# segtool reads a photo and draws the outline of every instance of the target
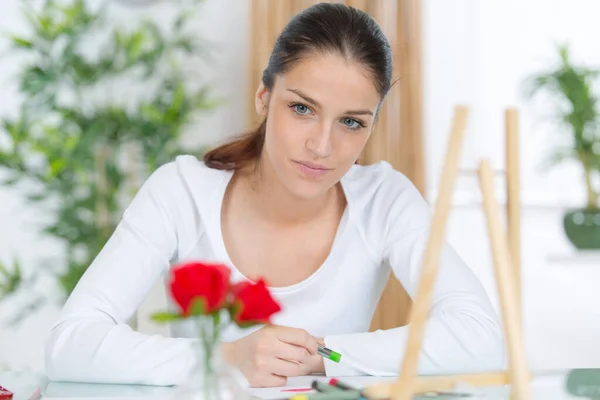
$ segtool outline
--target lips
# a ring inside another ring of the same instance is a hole
[[[294,163],[297,167],[301,173],[303,175],[307,177],[313,178],[317,178],[321,177],[325,175],[332,170],[332,169],[316,164],[308,162],[300,161],[294,161]]]

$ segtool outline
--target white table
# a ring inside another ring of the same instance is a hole
[[[45,396],[52,398],[75,399],[87,398],[91,400],[95,398],[108,399],[112,398],[117,399],[171,400],[175,389],[171,387],[159,387],[136,385],[114,385],[49,382],[44,375],[28,373],[5,372],[0,374],[0,384],[15,393],[14,400],[27,400],[38,387],[42,389]],[[534,399],[548,400],[583,399],[569,395],[564,391],[566,379],[566,372],[556,372],[552,373],[536,374],[532,383],[534,394]],[[469,399],[483,399],[505,400],[509,399],[507,387],[490,387],[473,389],[484,397],[473,397]],[[359,387],[391,378],[365,377],[355,377],[351,378],[339,378],[342,381]],[[310,384],[315,377],[310,377],[291,378],[288,387],[302,387]],[[277,390],[256,389],[251,392],[256,395],[272,399]],[[283,396],[278,395],[279,398],[288,396],[284,394]],[[320,379],[329,379],[324,377]]]

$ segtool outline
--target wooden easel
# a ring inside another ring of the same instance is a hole
[[[479,183],[483,196],[483,206],[487,222],[506,342],[508,350],[508,370],[488,373],[421,377],[417,377],[417,367],[426,322],[428,317],[432,294],[438,269],[439,257],[444,240],[446,223],[459,164],[460,151],[465,131],[468,111],[467,107],[459,106],[455,111],[450,139],[439,187],[439,195],[435,204],[431,230],[423,261],[421,277],[413,308],[405,354],[398,379],[393,383],[374,385],[366,388],[365,393],[370,399],[410,400],[414,394],[430,391],[439,391],[450,390],[458,383],[465,383],[474,386],[496,386],[506,384],[511,385],[511,399],[526,400],[531,399],[530,379],[531,375],[527,365],[522,334],[517,275],[512,262],[518,262],[518,254],[509,252],[509,239],[513,243],[518,243],[515,226],[518,222],[518,218],[508,218],[509,236],[502,229],[499,207],[493,195],[493,172],[487,160],[482,161],[478,170]],[[516,146],[517,129],[516,112],[508,110],[506,114],[507,144],[507,155],[511,146]],[[516,207],[515,200],[516,187],[507,183],[507,208]],[[516,159],[507,156],[507,178],[510,173],[516,174]]]

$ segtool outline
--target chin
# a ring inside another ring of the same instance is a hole
[[[286,187],[294,197],[304,200],[309,200],[317,198],[325,194],[334,184],[329,181],[331,180],[311,180],[300,177],[293,177],[287,181]]]

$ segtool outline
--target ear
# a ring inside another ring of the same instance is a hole
[[[266,87],[261,82],[256,92],[255,97],[255,105],[257,114],[263,117],[267,115],[268,104],[269,104],[270,93]]]

